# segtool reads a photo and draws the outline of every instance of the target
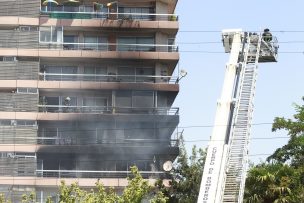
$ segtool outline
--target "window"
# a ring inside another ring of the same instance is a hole
[[[168,52],[176,52],[177,50],[175,49],[177,49],[175,45],[175,39],[173,38],[169,38],[168,41]]]
[[[84,74],[87,74],[87,76],[85,75],[83,76],[83,80],[86,81],[107,81],[107,68],[103,67],[93,66],[86,66],[84,69]]]
[[[119,67],[117,71],[118,75],[117,79],[119,80],[117,81],[128,82],[135,82],[135,68],[129,67]]]
[[[27,32],[34,31],[38,31],[38,27],[28,26],[20,26],[19,29],[21,32]]]
[[[21,93],[34,94],[38,94],[38,89],[36,88],[17,88],[17,93]]]
[[[121,135],[123,135],[123,130],[117,130],[119,129],[111,130],[106,129],[104,130],[99,130],[98,133],[97,142],[100,143],[113,143],[117,142],[117,141],[121,143]]]
[[[64,43],[63,48],[69,50],[79,49],[78,48],[78,37],[74,35],[64,35],[63,40]]]
[[[51,39],[51,27],[40,27],[40,41],[43,42],[49,42],[53,41]]]
[[[84,49],[93,50],[107,50],[107,39],[106,37],[94,36],[85,36],[84,39],[84,44],[85,42]]]
[[[74,66],[46,66],[42,68],[43,72],[47,73],[44,78],[44,80],[62,81],[75,81],[77,78],[77,76],[73,74],[77,74],[77,72],[78,68]],[[53,76],[52,74],[53,72]]]
[[[135,51],[136,49],[136,37],[119,37],[117,41],[118,43],[118,48],[117,46],[118,51]]]
[[[40,27],[40,42],[55,42],[62,43],[63,37],[63,31],[62,27]]]
[[[131,107],[132,105],[132,99],[131,94],[132,96],[131,92],[132,93],[131,91],[120,91],[116,92],[116,106],[119,107]]]
[[[48,112],[58,112],[59,108],[58,105],[59,107],[59,97],[45,97],[44,100],[43,104],[48,106],[46,110]]]
[[[154,103],[153,92],[151,91],[135,91],[133,92],[132,101],[132,106],[135,107],[146,108],[150,108],[154,107]]]
[[[155,78],[153,77],[155,74],[154,68],[136,68],[136,81],[139,82],[154,82],[155,80]],[[140,76],[144,76],[145,77],[140,77]]]
[[[0,61],[17,61],[17,58],[14,56],[2,56],[4,57],[0,57]]]
[[[17,126],[37,126],[37,121],[33,120],[16,120],[17,124]]]
[[[0,126],[11,126],[11,120],[0,120]]]
[[[154,41],[154,37],[119,37],[118,40],[118,51],[154,51],[155,49],[155,45],[154,47],[155,42]]]
[[[140,44],[137,46],[137,50],[140,51],[154,51],[155,49],[154,42],[154,38],[152,37],[138,37],[137,40],[137,44]],[[146,44],[147,46],[144,45]]]
[[[62,72],[61,80],[68,81],[74,81],[78,78],[77,77],[75,74],[77,73],[77,67],[72,67],[68,66],[70,67],[61,67],[61,74]]]
[[[154,13],[154,9],[150,7],[119,7],[119,13],[123,13],[121,14],[119,14],[119,19],[134,20],[132,19],[147,20],[153,20],[154,18],[154,16],[152,15],[144,15],[146,14],[150,14]]]
[[[108,105],[107,98],[99,97],[85,97],[87,98],[83,98],[83,106],[85,111],[100,111],[106,109],[106,108]]]
[[[134,92],[128,91],[117,91],[116,94],[116,106],[119,107],[145,107],[149,108],[154,107],[154,92],[152,91],[132,91]]]

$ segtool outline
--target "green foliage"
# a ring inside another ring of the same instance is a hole
[[[287,119],[279,117],[275,118],[272,129],[272,131],[282,130],[282,129],[287,131],[290,138],[287,144],[282,147],[277,149],[267,160],[276,162],[281,163],[289,163],[293,166],[298,167],[304,164],[304,105],[300,106],[301,105],[294,104],[296,112],[292,119]]]
[[[148,193],[150,192],[151,188],[149,185],[148,181],[144,180],[140,174],[138,170],[134,165],[132,168],[131,166],[131,170],[134,177],[133,178],[129,178],[128,176],[128,185],[124,190],[122,195],[119,199],[118,202],[121,203],[141,203],[141,202]]]
[[[153,203],[167,203],[169,199],[169,198],[164,195],[163,192],[159,191],[158,191],[153,199],[152,198],[150,202]]]
[[[31,193],[27,195],[28,194],[23,194],[22,197],[21,202],[24,203],[36,203],[35,199],[36,201],[36,196],[34,192],[31,192]]]
[[[168,203],[174,203],[178,202],[181,203],[191,203],[197,201],[198,194],[205,161],[206,153],[203,149],[197,149],[195,145],[192,149],[192,153],[190,157],[188,157],[183,140],[181,137],[180,148],[180,154],[175,165],[172,173],[172,177],[170,181],[170,187],[165,187],[160,180],[156,183],[156,187],[160,189],[165,196],[168,197]]]
[[[287,144],[282,147],[277,149],[272,155],[267,158],[268,163],[264,163],[253,167],[249,170],[248,176],[246,182],[246,186],[244,198],[244,203],[266,203],[270,202],[279,203],[304,203],[304,107],[296,104],[294,105],[296,113],[293,117],[293,119],[288,119],[280,117],[275,118],[272,129],[272,131],[283,130],[287,131],[290,138]]]
[[[303,196],[304,194],[303,186],[304,182],[303,178],[304,176],[304,168],[295,168],[291,166],[278,163],[274,164],[263,163],[254,167],[249,171],[246,181],[246,187],[244,197],[244,203],[262,203],[275,202],[279,203],[283,202],[290,203],[300,203],[304,202]]]
[[[11,203],[11,201],[5,199],[4,195],[2,194],[0,194],[0,203]]]
[[[80,189],[77,183],[71,184],[71,186],[66,186],[65,182],[61,182],[61,186],[59,188],[59,193],[60,203],[141,203],[143,200],[148,198],[150,193],[151,193],[153,188],[149,185],[148,181],[143,179],[138,170],[134,165],[131,169],[132,174],[132,178],[128,178],[128,186],[124,190],[122,195],[118,196],[115,192],[113,188],[106,189],[100,182],[97,182],[95,190],[91,190],[90,192]],[[162,193],[158,192],[155,197],[150,201],[153,203],[165,203],[167,199]]]
[[[104,187],[99,181],[96,184],[96,188],[90,191],[88,191],[81,189],[77,183],[74,183],[69,186],[66,185],[64,181],[62,181],[60,186],[59,189],[59,202],[62,203],[114,203],[118,201],[118,197],[115,192],[113,188],[109,188],[107,191]]]
[[[59,186],[59,190],[58,194],[59,198],[59,203],[140,203],[144,200],[150,199],[150,203],[167,203],[168,199],[160,190],[155,193],[154,187],[150,186],[148,181],[143,179],[138,170],[134,165],[131,169],[132,174],[132,178],[128,178],[128,186],[124,190],[121,196],[117,195],[114,188],[106,188],[98,181],[95,188],[89,191],[80,188],[78,183],[73,183],[69,186],[63,181],[61,181],[61,185]],[[35,193],[31,193],[22,195],[21,203],[35,203],[36,197]],[[0,203],[10,203],[10,201],[6,201],[3,194],[0,194]],[[54,203],[49,196],[45,203]]]

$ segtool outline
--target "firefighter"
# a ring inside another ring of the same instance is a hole
[[[264,33],[262,35],[263,39],[265,42],[269,42],[272,41],[272,34],[271,34],[269,29],[267,27],[265,30],[264,28]]]
[[[66,112],[70,112],[71,108],[70,110],[71,100],[71,98],[70,97],[66,97],[64,100],[63,105],[64,103],[63,111]]]

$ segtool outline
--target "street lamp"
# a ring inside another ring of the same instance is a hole
[[[187,71],[183,69],[181,69],[180,73],[180,77],[178,77],[175,83],[175,84],[179,83],[179,81],[187,75]]]

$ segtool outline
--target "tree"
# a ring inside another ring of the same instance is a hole
[[[266,162],[253,167],[249,170],[247,179],[246,180],[246,186],[244,198],[244,203],[266,203],[270,202],[279,203],[304,203],[304,106],[294,104],[296,112],[292,119],[287,119],[280,117],[275,117],[272,129],[273,132],[280,130],[286,130],[290,138],[287,144],[282,147],[277,149],[272,155],[268,157]]]
[[[31,194],[25,195],[27,194],[22,195],[22,201],[20,202],[25,203],[35,203],[36,202],[35,199],[36,201],[36,196],[34,192],[29,193]]]
[[[162,181],[157,181],[156,185],[159,190],[168,198],[168,203],[177,203],[175,202],[184,203],[189,203],[196,202],[198,197],[200,184],[204,166],[206,155],[206,150],[198,149],[195,145],[192,149],[192,153],[190,157],[188,157],[183,140],[181,137],[180,144],[180,153],[176,161],[176,163],[171,174],[172,176],[170,180],[170,185],[171,186],[167,187],[163,185]]]
[[[303,177],[304,173],[303,169],[297,169],[291,166],[285,164],[277,163],[262,163],[252,168],[249,172],[246,181],[246,187],[244,197],[244,203],[266,203],[270,202],[279,203],[283,202],[288,203],[300,203],[304,202],[303,195]]]
[[[149,185],[148,181],[143,179],[138,170],[136,166],[131,167],[132,176],[130,179],[128,176],[128,186],[124,190],[121,196],[117,195],[114,188],[106,188],[98,181],[95,188],[89,191],[80,188],[77,182],[70,185],[66,185],[64,181],[61,181],[61,186],[60,184],[58,193],[59,199],[59,203],[141,203],[144,199],[148,200],[152,203],[166,203],[168,199],[161,191],[155,191],[153,186]],[[24,203],[35,203],[36,197],[35,193],[31,193],[22,195],[21,202]],[[0,194],[0,203],[12,203],[5,199],[3,194]],[[49,196],[45,203],[54,203]]]
[[[4,195],[2,194],[0,194],[0,203],[11,203],[11,201],[5,199]]]
[[[289,162],[293,166],[298,167],[303,166],[304,160],[304,105],[301,106],[297,104],[294,104],[296,112],[292,119],[287,119],[280,117],[275,118],[272,129],[273,132],[283,129],[287,131],[290,138],[287,144],[282,147],[277,149],[272,155],[267,158],[267,161],[272,161],[280,163],[285,163]],[[304,102],[304,97],[302,99]]]
[[[148,182],[149,181],[144,180],[138,171],[136,167],[132,166],[134,167],[131,167],[131,170],[134,177],[133,178],[129,178],[128,176],[128,184],[126,188],[124,190],[122,195],[119,199],[118,202],[121,203],[141,203],[141,202],[144,198],[151,190],[152,189]]]
[[[148,199],[151,195],[153,188],[148,182],[148,181],[143,179],[138,170],[136,166],[131,167],[132,177],[128,177],[128,186],[124,190],[122,195],[120,196],[116,194],[113,188],[104,189],[106,188],[99,182],[96,183],[96,188],[90,191],[86,191],[80,188],[78,184],[74,183],[69,186],[66,185],[64,181],[62,181],[59,190],[59,202],[62,203],[141,203],[144,199]],[[160,191],[149,201],[152,203],[166,203],[167,199]]]

